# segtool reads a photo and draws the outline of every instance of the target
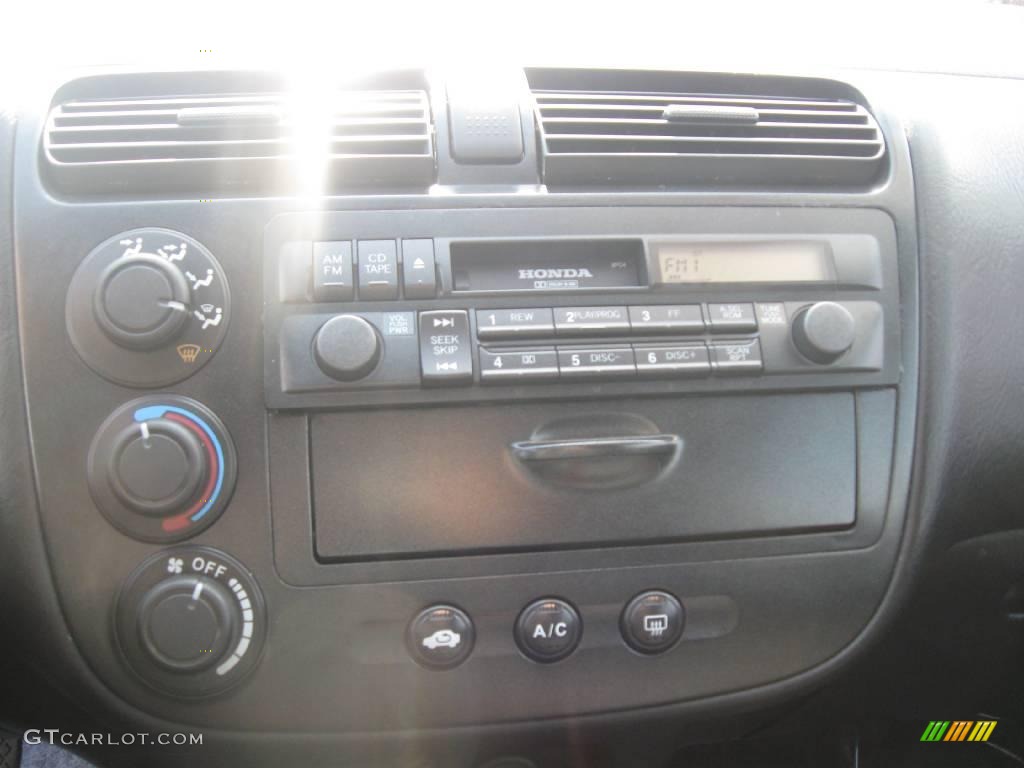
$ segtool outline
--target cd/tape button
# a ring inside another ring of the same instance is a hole
[[[538,348],[523,350],[492,350],[480,349],[480,360],[481,380],[486,383],[490,383],[545,380],[557,378],[559,374],[557,358],[554,348]]]
[[[632,348],[626,347],[578,349],[560,348],[558,350],[558,364],[561,377],[586,378],[598,378],[636,375],[636,367]]]

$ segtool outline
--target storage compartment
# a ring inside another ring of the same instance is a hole
[[[854,396],[849,393],[813,394],[618,400],[575,407],[555,403],[390,411],[326,413],[309,416],[315,549],[318,559],[335,562],[596,547],[845,528],[855,523],[857,465]]]

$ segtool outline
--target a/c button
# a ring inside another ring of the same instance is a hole
[[[580,640],[582,633],[582,622],[576,609],[566,601],[555,598],[548,598],[534,601],[522,611],[515,625],[515,635],[517,643],[525,655],[537,662],[550,663],[564,658],[574,651]]]

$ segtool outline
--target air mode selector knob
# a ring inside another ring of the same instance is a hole
[[[138,608],[138,628],[142,647],[152,661],[167,670],[177,672],[196,672],[220,662],[230,649],[232,636],[237,635],[241,617],[237,602],[226,587],[214,579],[203,576],[180,575],[159,582],[143,595]]]
[[[139,350],[154,349],[171,340],[182,330],[189,318],[190,291],[184,275],[175,265],[155,255],[139,253],[121,258],[108,266],[101,276],[94,295],[94,312],[98,325],[110,339],[122,347]]]
[[[829,364],[837,360],[852,347],[856,336],[856,323],[854,317],[845,307],[838,303],[825,301],[816,303],[800,311],[793,320],[792,331],[793,342],[801,354],[810,361],[821,364]]]
[[[202,244],[184,233],[156,227],[146,227],[118,233],[96,246],[84,258],[70,281],[64,310],[66,331],[78,355],[93,371],[118,384],[133,387],[156,387],[174,383],[193,375],[212,359],[225,339],[230,321],[230,293],[225,273],[216,258]]]
[[[329,377],[344,381],[353,381],[363,378],[371,373],[377,365],[381,356],[381,343],[379,335],[373,325],[363,318],[356,315],[344,314],[329,319],[317,332],[313,345],[314,356],[319,366]]]

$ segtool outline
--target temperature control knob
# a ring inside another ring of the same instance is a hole
[[[175,696],[196,697],[214,694],[232,686],[252,670],[258,662],[266,632],[267,620],[261,590],[250,572],[239,562],[224,552],[207,547],[176,547],[153,555],[143,562],[127,580],[118,598],[115,613],[115,630],[119,647],[132,670],[153,687]]]
[[[154,396],[131,401],[114,412],[103,424],[94,439],[88,458],[88,480],[94,501],[110,522],[127,534],[146,541],[168,542],[190,537],[213,523],[224,509],[233,489],[236,472],[236,460],[233,446],[224,426],[214,414],[194,400],[177,396]]]
[[[793,320],[792,337],[795,345],[802,355],[813,362],[821,364],[830,364],[839,358],[851,348],[855,340],[856,332],[856,324],[853,315],[842,304],[825,301],[816,303],[800,311]]]
[[[129,507],[142,514],[159,515],[171,513],[185,505],[197,492],[201,483],[208,475],[208,461],[198,435],[181,423],[164,417],[126,426],[116,440],[113,458],[108,467],[108,480],[115,493]]]
[[[381,342],[375,327],[360,316],[348,314],[342,314],[329,319],[317,332],[314,342],[314,354],[319,367],[329,376],[344,381],[353,381],[364,377],[373,371],[379,361],[381,354]]]

